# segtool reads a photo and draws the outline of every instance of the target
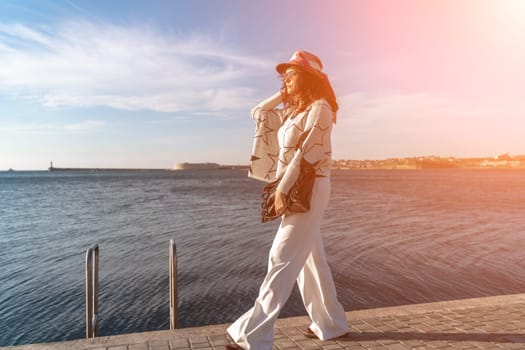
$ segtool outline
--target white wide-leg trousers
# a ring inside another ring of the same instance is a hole
[[[310,328],[321,339],[329,339],[348,333],[348,325],[343,308],[337,298],[335,287],[325,253],[320,228],[321,218],[328,204],[330,195],[330,178],[318,178],[315,182],[312,195],[310,212],[284,215],[270,250],[267,274],[260,288],[258,297],[253,307],[239,318],[228,328],[227,332],[238,345],[247,350],[271,350],[273,342],[274,323],[290,295],[296,280],[298,285],[305,307],[312,322]]]

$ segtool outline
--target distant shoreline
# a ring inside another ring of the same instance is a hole
[[[58,168],[52,167],[54,168],[48,168],[47,170],[51,172],[99,172],[103,171],[110,172],[128,172],[151,171],[172,171],[169,169],[154,169],[132,168]]]
[[[332,163],[332,169],[388,169],[392,170],[423,169],[450,169],[454,168],[459,169],[525,169],[525,155],[515,156],[511,156],[505,153],[495,157],[471,158],[440,157],[436,156],[411,157],[401,158],[391,158],[383,160],[334,160]]]
[[[237,169],[241,170],[244,169],[248,170],[248,166],[240,165],[221,165],[213,163],[185,163],[175,167],[171,169],[149,168],[66,168],[54,167],[52,166],[48,168],[48,172],[143,172],[145,171],[150,172],[154,171],[159,172],[170,172],[184,170],[202,170],[225,169]]]
[[[463,158],[431,156],[396,158],[392,158],[381,160],[332,160],[332,169],[337,170],[381,169],[386,170],[437,169],[525,169],[525,155],[513,156],[505,154],[494,157]],[[69,167],[65,168],[50,166],[47,171],[54,172],[133,172],[150,171],[166,172],[186,170],[210,170],[219,169],[242,170],[249,170],[249,165],[224,165],[216,163],[177,163],[172,169],[152,168],[73,168]],[[10,168],[7,170],[0,170],[0,172],[35,171],[44,171],[46,170],[18,170]]]
[[[186,171],[197,171],[220,170],[229,170],[248,171],[249,167],[247,166],[221,166],[220,168],[208,169],[180,169],[176,170],[168,169],[149,169],[145,168],[137,169],[130,169],[118,168],[114,169],[106,168],[72,168],[53,170],[52,172],[60,173],[61,172],[67,173],[68,172],[74,173],[75,172],[97,173],[126,172],[149,172],[166,173]],[[348,170],[361,170],[363,171],[372,170],[437,170],[442,169],[447,170],[525,170],[525,166],[510,166],[488,167],[425,167],[421,168],[413,167],[387,167],[383,166],[345,167],[334,166],[330,169],[343,171]],[[43,172],[49,173],[49,170],[43,169],[34,169],[32,170],[16,170],[11,171],[7,170],[0,170],[0,173],[12,173]]]

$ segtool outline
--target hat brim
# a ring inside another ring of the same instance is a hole
[[[284,63],[281,63],[276,66],[276,71],[280,74],[282,75],[286,70],[287,69],[291,67],[297,67],[304,71],[312,74],[320,78],[324,77],[323,76],[323,73],[316,70],[312,68],[306,67],[304,65],[298,64],[294,62],[288,62]]]
[[[297,64],[283,63],[281,63],[276,66],[276,70],[279,74],[283,74],[285,70],[291,66],[297,66]]]

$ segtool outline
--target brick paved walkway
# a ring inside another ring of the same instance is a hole
[[[302,349],[306,350],[323,349],[327,350],[346,349],[352,350],[365,349],[401,350],[406,349],[463,349],[467,350],[484,349],[525,349],[525,294],[443,302],[347,312],[347,317],[351,330],[348,338],[329,341],[312,340],[304,337],[301,332],[308,326],[308,319],[304,317],[280,319],[276,324],[274,349]],[[97,338],[93,340],[82,340],[1,348],[0,349],[33,350],[63,349],[84,350],[178,350],[197,349],[201,350],[222,349],[229,340],[225,335],[226,325],[211,326],[181,329],[174,331],[162,331],[130,334]]]

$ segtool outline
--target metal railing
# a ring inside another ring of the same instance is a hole
[[[178,300],[177,289],[177,262],[176,245],[173,239],[169,241],[169,283],[170,305],[170,330],[173,330],[177,328]]]
[[[93,338],[98,336],[98,297],[99,285],[98,281],[99,259],[99,249],[98,244],[94,244],[86,250],[86,338]],[[169,241],[169,284],[170,316],[170,330],[177,329],[178,304],[177,285],[177,262],[176,245],[173,239]]]
[[[98,281],[99,249],[98,244],[94,244],[86,250],[86,256],[86,338],[95,338],[98,334],[98,292],[99,288]]]

